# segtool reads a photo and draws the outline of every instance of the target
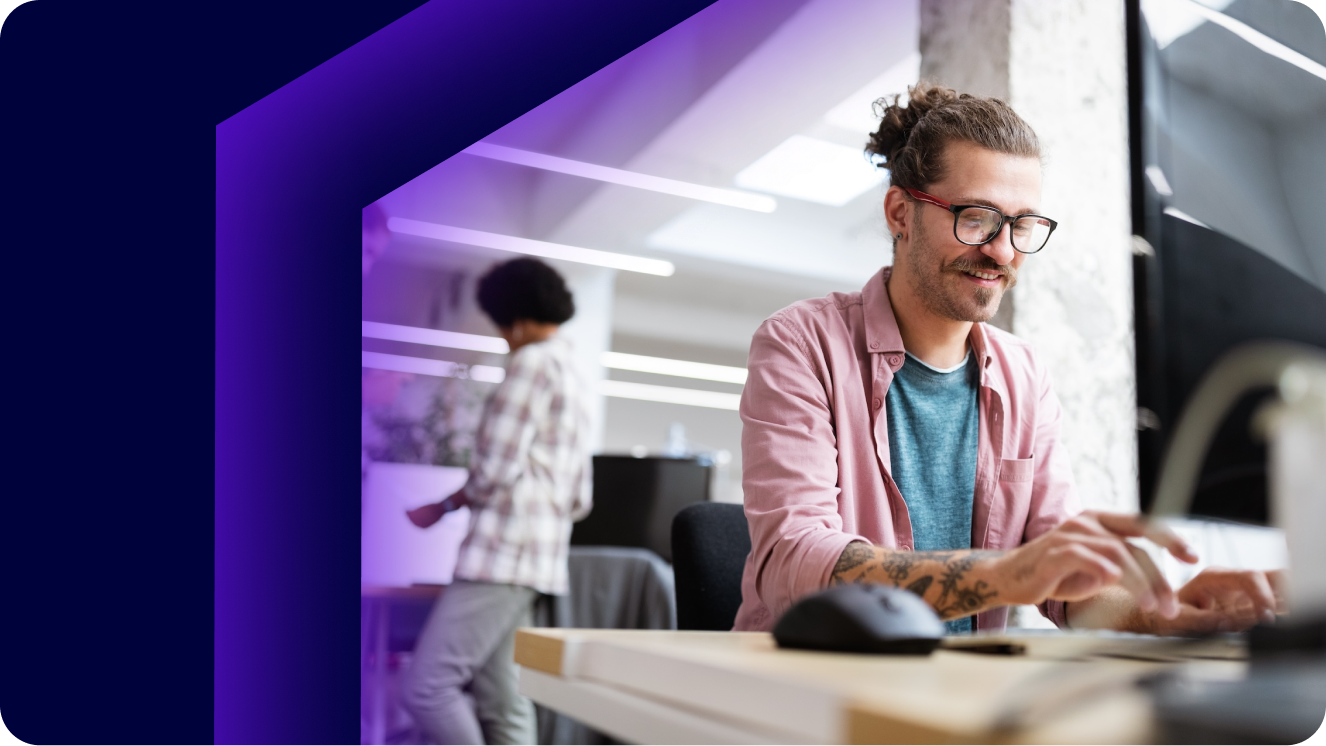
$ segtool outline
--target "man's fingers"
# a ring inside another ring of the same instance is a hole
[[[1261,622],[1274,622],[1277,605],[1276,598],[1270,583],[1264,573],[1257,571],[1230,571],[1226,576],[1230,583],[1250,601],[1256,615]]]
[[[1074,601],[1091,597],[1104,587],[1118,582],[1123,573],[1120,567],[1109,559],[1081,544],[1075,543],[1059,547],[1051,551],[1046,558],[1046,565],[1053,567],[1058,575],[1048,597],[1058,600]],[[1064,582],[1069,580],[1080,581],[1075,576],[1085,576],[1093,582]]]
[[[1080,537],[1077,541],[1118,565],[1120,572],[1118,583],[1135,598],[1139,608],[1148,612],[1159,610],[1168,611],[1165,619],[1171,619],[1178,605],[1174,601],[1174,593],[1143,551],[1116,538],[1096,537]],[[1146,566],[1136,557],[1136,553],[1142,553]],[[1167,595],[1169,600],[1163,600]]]
[[[1251,594],[1257,607],[1261,621],[1270,623],[1275,621],[1278,604],[1274,591],[1266,575],[1261,572],[1246,573],[1248,583],[1255,589]]]
[[[1178,623],[1178,627],[1173,627],[1163,633],[1208,633],[1232,631],[1238,627],[1237,621],[1232,619],[1225,613],[1213,610],[1198,609],[1189,607],[1184,612],[1183,617]]]
[[[1278,613],[1284,613],[1288,610],[1285,603],[1285,589],[1287,585],[1287,579],[1283,570],[1271,570],[1264,573],[1273,591],[1274,598],[1276,599],[1277,605],[1276,609]]]
[[[1177,558],[1190,564],[1198,561],[1199,557],[1186,541],[1170,528],[1162,523],[1133,514],[1098,513],[1094,515],[1101,526],[1118,535],[1130,537],[1144,537],[1164,548]]]
[[[1132,557],[1137,563],[1146,577],[1148,585],[1157,599],[1159,612],[1165,619],[1173,619],[1180,613],[1179,605],[1175,592],[1143,548],[1124,542]]]

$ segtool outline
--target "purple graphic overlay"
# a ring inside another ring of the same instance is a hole
[[[216,486],[215,737],[218,742],[344,742],[357,738],[359,514],[348,458],[350,400],[356,389],[346,334],[356,326],[353,265],[339,258],[350,253],[356,212],[707,5],[705,1],[641,6],[601,0],[564,2],[447,3],[434,0],[224,122],[216,128]]]

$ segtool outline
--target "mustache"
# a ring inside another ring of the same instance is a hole
[[[976,271],[991,273],[998,273],[1003,275],[1006,286],[1011,288],[1017,281],[1017,269],[1010,265],[1002,265],[985,256],[984,260],[976,261],[964,258],[958,258],[947,265],[946,270],[959,272]]]

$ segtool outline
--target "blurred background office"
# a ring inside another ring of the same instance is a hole
[[[1165,238],[1162,221],[1179,220],[1243,244],[1304,285],[1301,319],[1310,319],[1326,291],[1326,250],[1318,212],[1326,194],[1326,37],[1312,5],[1285,0],[1146,0],[1139,2],[991,0],[722,0],[378,200],[369,210],[385,217],[385,240],[365,263],[360,357],[366,380],[394,371],[392,396],[365,394],[364,585],[377,589],[445,586],[468,515],[458,510],[427,533],[407,531],[403,510],[442,498],[462,483],[482,402],[502,376],[506,347],[475,303],[475,281],[490,266],[523,253],[543,257],[567,279],[579,312],[564,328],[590,392],[592,440],[604,478],[595,484],[595,505],[643,500],[641,521],[668,526],[674,512],[691,500],[741,503],[741,425],[737,412],[751,334],[769,314],[797,300],[857,289],[892,257],[880,206],[885,174],[861,154],[867,133],[877,125],[870,104],[923,78],[976,94],[1003,97],[1035,128],[1046,150],[1043,212],[1059,217],[1055,246],[1029,262],[994,323],[1033,343],[1048,366],[1064,408],[1063,437],[1086,508],[1131,512],[1148,506],[1163,448],[1198,374],[1236,340],[1220,338],[1198,354],[1134,318],[1152,307],[1135,292]],[[1208,563],[1282,566],[1284,543],[1266,524],[1265,467],[1242,475],[1262,484],[1261,512],[1244,525],[1186,527]],[[365,646],[371,667],[386,673],[396,662],[369,649],[408,657],[410,610],[386,621],[386,602],[365,613],[380,622]],[[367,742],[408,739],[408,723],[391,722],[390,693],[366,684]],[[643,529],[634,545],[670,561],[667,538]],[[1014,614],[1013,624],[1044,625],[1035,612]],[[613,543],[601,526],[579,544]],[[1288,336],[1323,347],[1309,327]],[[689,475],[669,482],[659,471],[673,467]],[[1215,506],[1214,517],[1236,518],[1228,504]],[[1267,320],[1271,326],[1293,316],[1293,308]]]

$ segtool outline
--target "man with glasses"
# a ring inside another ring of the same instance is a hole
[[[1125,539],[1145,536],[1187,563],[1198,559],[1174,532],[1133,515],[1081,512],[1066,452],[1057,440],[1061,411],[1044,368],[1026,343],[987,324],[1027,257],[1044,249],[1058,224],[1041,214],[1040,146],[1031,128],[1005,103],[921,84],[911,89],[908,104],[876,102],[882,121],[866,148],[890,171],[883,209],[894,244],[894,260],[859,291],[799,302],[771,316],[753,337],[742,404],[745,508],[752,538],[735,629],[767,631],[798,598],[836,583],[886,583],[918,593],[956,633],[1003,628],[1009,604],[1035,604],[1058,626],[1094,626],[1158,633],[1237,629],[1274,618],[1278,602],[1265,573],[1206,569],[1176,593],[1145,554]]]

